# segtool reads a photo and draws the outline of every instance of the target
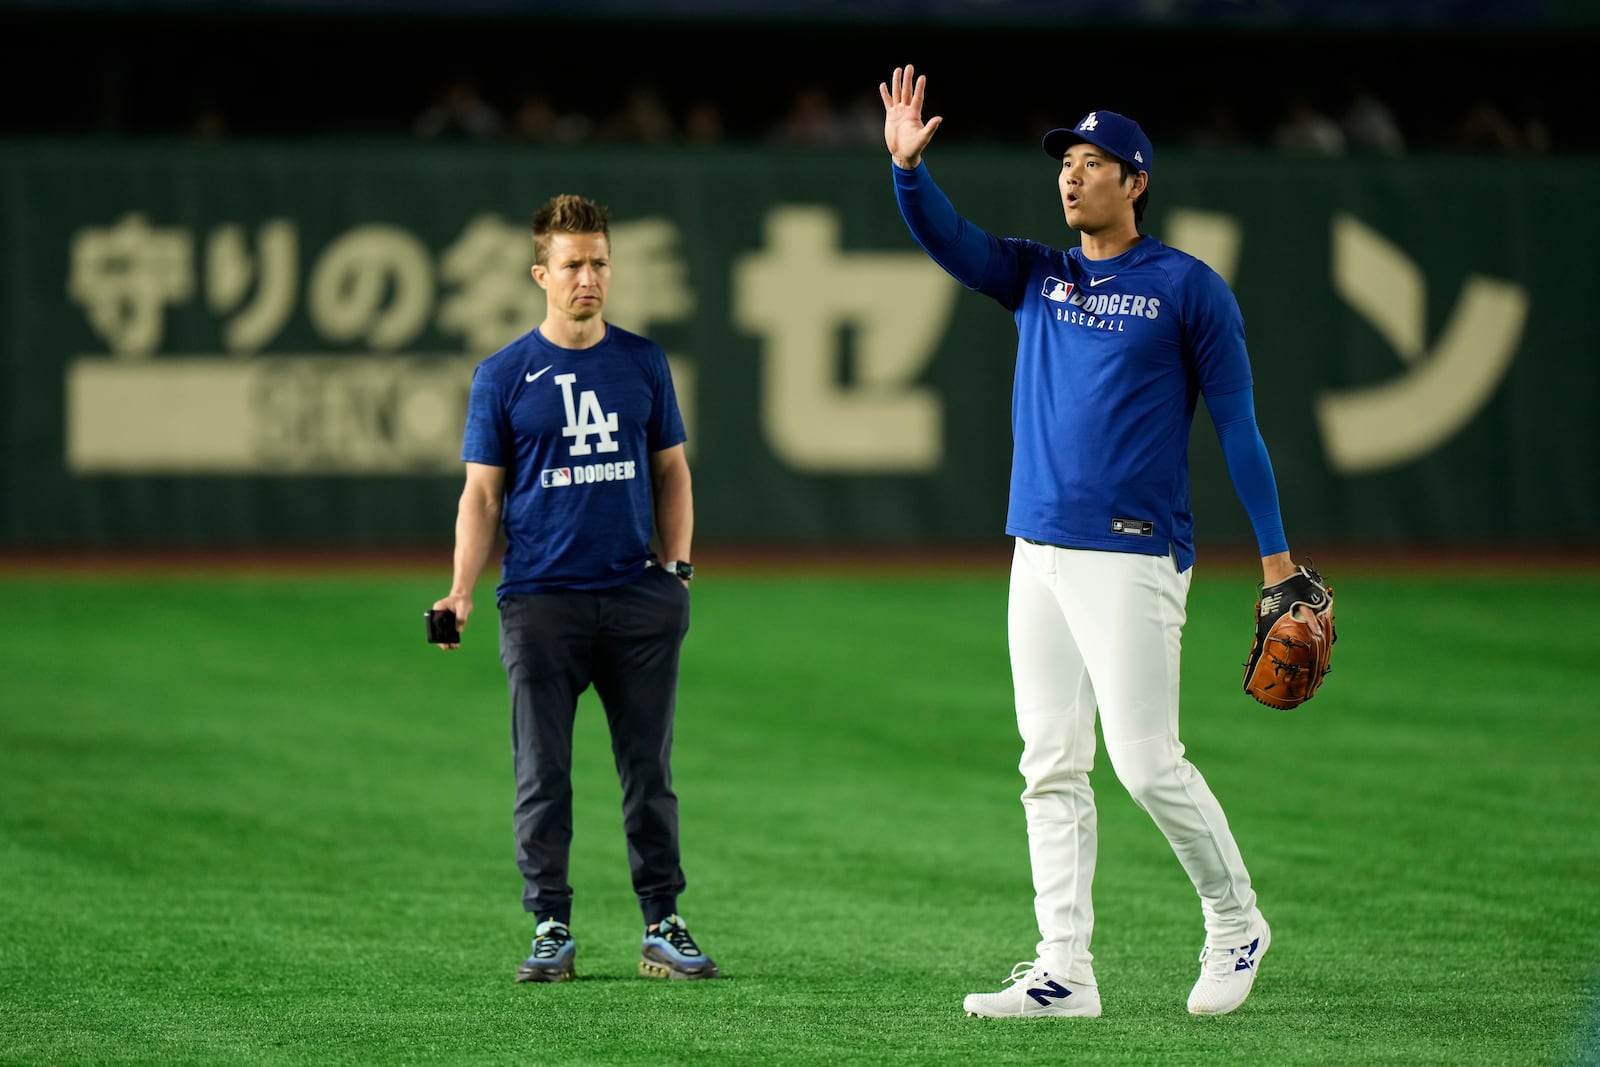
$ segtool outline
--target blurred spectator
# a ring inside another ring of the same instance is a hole
[[[1364,83],[1354,80],[1347,84],[1345,108],[1340,118],[1340,124],[1350,149],[1355,152],[1402,156],[1406,149],[1406,140],[1392,109]]]
[[[585,115],[561,113],[547,95],[537,92],[530,92],[524,95],[513,112],[508,127],[508,136],[517,142],[551,144],[575,144],[589,139],[593,134],[594,121]]]
[[[1461,151],[1510,155],[1531,153],[1538,150],[1525,131],[1498,102],[1485,97],[1474,100],[1459,117],[1452,132],[1450,147]]]
[[[470,79],[460,78],[447,85],[440,95],[417,116],[413,124],[414,134],[429,139],[456,139],[489,140],[499,135],[504,124],[501,115],[484,98],[477,84]]]
[[[843,122],[836,112],[827,91],[819,85],[809,84],[798,89],[791,99],[788,112],[768,133],[768,140],[773,144],[791,147],[807,147],[830,148],[841,146],[847,142],[847,133]],[[878,106],[879,113],[877,125],[880,139],[882,135],[882,102]]]
[[[1552,134],[1542,109],[1536,101],[1530,101],[1527,107],[1521,123],[1525,144],[1530,152],[1545,153],[1552,151],[1554,146]]]
[[[1036,105],[1021,118],[1022,140],[1033,143],[1041,143],[1045,135],[1052,130],[1062,125],[1062,120],[1058,114],[1041,109]]]
[[[1215,101],[1208,106],[1200,124],[1192,128],[1185,138],[1188,149],[1201,153],[1214,153],[1240,150],[1247,147],[1247,139],[1240,129],[1235,110],[1227,103]]]
[[[679,132],[661,92],[653,83],[641,82],[632,86],[625,95],[618,109],[604,120],[599,129],[599,137],[602,141],[652,146],[668,145],[678,139]]]
[[[1288,155],[1333,157],[1346,154],[1347,144],[1345,134],[1335,120],[1318,109],[1305,94],[1293,92],[1284,99],[1280,120],[1273,133],[1273,145],[1282,153]]]
[[[843,141],[847,146],[883,148],[884,143],[884,108],[877,90],[872,90],[858,93],[850,99],[839,121]]]
[[[695,101],[684,114],[684,138],[687,143],[694,146],[707,146],[721,143],[725,136],[725,124],[722,110],[717,103],[708,99]]]
[[[509,127],[509,135],[513,140],[541,143],[553,143],[559,139],[560,115],[551,101],[542,94],[533,93],[524,96],[512,112]]]
[[[1524,122],[1524,132],[1529,151],[1536,153],[1547,153],[1553,150],[1554,143],[1549,127],[1541,116],[1535,114],[1529,116]]]
[[[229,134],[229,125],[219,103],[213,97],[203,97],[199,102],[189,128],[189,135],[196,140],[207,141],[220,141],[226,139]]]

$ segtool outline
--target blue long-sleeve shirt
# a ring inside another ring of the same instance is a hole
[[[1225,280],[1201,260],[1146,235],[1127,251],[1111,259],[1090,260],[1077,248],[1063,251],[1022,238],[997,238],[961,217],[921,164],[911,171],[892,165],[896,202],[915,241],[953,278],[1011,310],[1018,330],[1012,409],[1013,455],[1006,534],[1065,547],[1174,555],[1180,571],[1191,567],[1195,553],[1189,494],[1188,443],[1198,397],[1204,395],[1234,485],[1264,555],[1287,551],[1273,470],[1254,415],[1253,386],[1241,311]]]

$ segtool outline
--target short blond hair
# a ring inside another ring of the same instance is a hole
[[[550,198],[533,213],[531,224],[535,263],[545,264],[549,251],[551,235],[559,233],[574,234],[601,234],[609,242],[609,228],[610,214],[607,208],[588,199],[574,194],[559,194]]]

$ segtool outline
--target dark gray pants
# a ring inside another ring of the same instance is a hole
[[[573,891],[569,882],[569,858],[573,827],[572,769],[575,711],[580,696],[592,683],[605,711],[622,793],[623,821],[633,885],[647,924],[673,914],[686,883],[680,863],[677,798],[672,787],[670,763],[680,651],[689,626],[690,594],[677,578],[651,566],[638,581],[609,589],[506,596],[501,602],[501,658],[507,674],[512,706],[512,746],[516,777],[514,820],[517,862],[525,881],[523,900],[527,912],[570,922]]]

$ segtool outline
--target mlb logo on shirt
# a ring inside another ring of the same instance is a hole
[[[1076,287],[1074,283],[1051,276],[1045,279],[1041,293],[1046,299],[1054,302],[1073,303],[1072,295]]]
[[[541,486],[546,487],[568,486],[572,484],[572,475],[571,468],[564,467],[562,468],[546,469],[541,472]]]

